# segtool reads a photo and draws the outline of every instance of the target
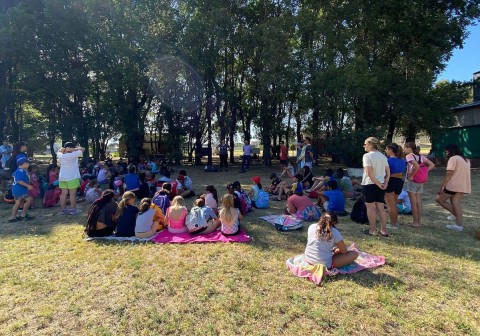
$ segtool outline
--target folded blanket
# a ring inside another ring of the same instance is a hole
[[[192,243],[206,243],[225,242],[223,243],[232,242],[249,242],[251,238],[243,231],[236,235],[232,236],[225,236],[219,231],[215,231],[211,233],[203,235],[202,234],[196,235],[192,235],[188,233],[175,234],[171,233],[167,230],[162,230],[164,231],[159,232],[155,237],[151,239],[152,242],[160,244],[166,244],[171,243],[175,244]]]
[[[291,215],[270,215],[266,216],[263,216],[259,218],[263,220],[264,220],[276,227],[279,230],[283,231],[294,230],[299,229],[303,227],[302,221],[298,219]]]
[[[340,268],[336,268],[329,270],[323,265],[320,264],[312,265],[305,261],[303,254],[290,258],[286,261],[286,265],[292,273],[299,277],[306,278],[318,285],[319,285],[326,274],[332,276],[338,274],[350,274],[358,272],[365,269],[375,268],[385,264],[385,257],[381,256],[375,256],[358,250],[357,246],[353,243],[347,250],[356,251],[360,254],[354,263]]]

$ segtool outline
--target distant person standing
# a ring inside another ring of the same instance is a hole
[[[288,156],[288,152],[287,148],[284,143],[284,141],[280,141],[280,164],[285,165],[287,164]]]
[[[1,190],[5,190],[5,180],[9,180],[10,178],[10,171],[8,167],[6,167],[6,164],[8,160],[12,155],[13,149],[11,145],[10,146],[8,142],[5,138],[1,147],[0,145],[1,165],[3,169],[2,176],[0,176],[1,188]]]
[[[13,148],[8,142],[5,138],[3,141],[2,147],[1,145],[0,147],[1,163],[3,168],[5,168],[6,164],[6,163],[11,156],[12,156]]]
[[[248,140],[244,140],[243,153],[242,162],[241,173],[244,173],[249,169],[252,152],[251,149],[250,141]]]
[[[449,229],[459,231],[463,231],[463,218],[462,220],[463,210],[461,205],[461,201],[464,195],[471,193],[471,170],[470,161],[466,159],[458,145],[454,144],[448,144],[445,149],[445,154],[448,159],[446,175],[440,187],[436,200],[438,204],[451,213],[452,214],[446,218],[456,223],[445,226]]]
[[[313,153],[313,148],[311,144],[311,138],[307,137],[306,136],[304,141],[305,151],[304,160],[305,164],[304,165],[309,167],[311,170],[313,167],[313,162],[314,158]]]
[[[71,142],[66,142],[64,147],[60,148],[57,155],[60,165],[59,182],[59,186],[62,192],[60,197],[61,209],[62,214],[73,215],[78,215],[81,211],[76,208],[76,192],[80,184],[80,175],[78,162],[78,158],[83,155],[85,149],[81,147],[77,147]],[[70,205],[70,209],[66,209],[66,201],[67,195],[69,195]]]
[[[221,142],[219,146],[218,147],[219,151],[220,163],[220,169],[222,169],[224,165],[225,167],[225,171],[228,171],[228,153],[229,147],[225,142],[225,140],[221,140]]]
[[[295,171],[297,172],[301,169],[303,168],[303,160],[305,148],[303,145],[303,142],[300,140],[296,143],[297,151],[296,158],[297,156]]]

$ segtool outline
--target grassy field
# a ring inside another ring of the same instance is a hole
[[[414,229],[403,226],[389,238],[367,237],[361,233],[362,226],[343,218],[339,227],[347,244],[356,242],[360,249],[374,254],[387,256],[387,264],[380,268],[351,275],[330,277],[318,288],[312,283],[295,277],[286,269],[285,259],[303,252],[306,240],[306,230],[279,234],[268,224],[258,219],[261,215],[281,212],[285,202],[273,202],[269,210],[257,210],[245,218],[243,225],[255,241],[248,244],[164,245],[100,242],[84,242],[81,233],[86,211],[79,217],[61,217],[57,208],[32,210],[37,219],[29,222],[6,223],[11,207],[3,202],[0,206],[0,335],[291,335],[480,335],[480,241],[474,239],[474,232],[479,229],[479,170],[472,171],[474,194],[464,199],[466,231],[459,233],[445,230],[447,213],[434,204],[434,196],[445,170],[440,168],[433,172],[424,195],[424,229]],[[203,173],[200,167],[185,167],[200,192],[206,184],[215,184],[221,195],[227,182],[238,179],[248,187],[250,176],[261,175],[264,182],[271,171],[256,165],[248,174],[239,174],[236,167],[229,172]],[[401,223],[406,224],[411,217],[402,217]],[[317,174],[324,170],[315,168]]]

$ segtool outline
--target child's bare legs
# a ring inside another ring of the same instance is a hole
[[[349,251],[345,254],[343,254],[337,253],[339,254],[334,254],[332,258],[332,263],[335,268],[339,268],[348,265],[352,264],[358,257],[358,252],[354,251]]]
[[[391,193],[385,193],[385,201],[387,205],[387,208],[390,220],[390,224],[395,227],[398,225],[398,208],[396,204],[398,199],[398,195],[393,192],[389,192]]]
[[[30,196],[24,200],[22,214],[21,212],[21,217],[26,217],[28,209],[29,209],[33,198]]]
[[[76,193],[77,189],[76,188],[74,189],[68,189],[70,204],[71,209],[74,210],[76,209]]]
[[[461,206],[461,200],[464,194],[460,193],[455,193],[455,195],[451,195],[446,193],[442,193],[439,195],[437,195],[436,200],[438,204],[451,213],[455,216],[456,220],[456,224],[463,227],[463,221],[462,217],[463,213],[463,210]]]
[[[9,219],[9,220],[13,220],[16,219],[18,210],[20,208],[24,201],[23,199],[18,199],[16,200],[15,201],[14,206],[13,206],[11,215]]]
[[[418,228],[421,224],[421,195],[420,193],[408,192],[409,197],[411,202],[412,209],[413,223],[410,225]]]
[[[61,191],[60,199],[61,211],[64,211],[66,207],[66,201],[69,190],[66,188],[62,188]]]

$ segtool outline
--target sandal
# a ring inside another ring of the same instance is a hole
[[[390,236],[389,235],[388,233],[385,234],[380,231],[377,233],[381,236],[386,238]]]
[[[420,228],[421,226],[422,225],[418,225],[412,224],[411,223],[406,225],[413,228]]]
[[[18,216],[17,219],[22,220],[31,220],[35,218],[34,216],[30,216],[28,213],[24,216]]]
[[[8,222],[14,222],[18,221],[18,218],[14,218],[12,219],[8,219]]]
[[[371,233],[369,229],[365,229],[361,231],[366,235],[370,236],[374,236],[377,234],[375,233]]]

